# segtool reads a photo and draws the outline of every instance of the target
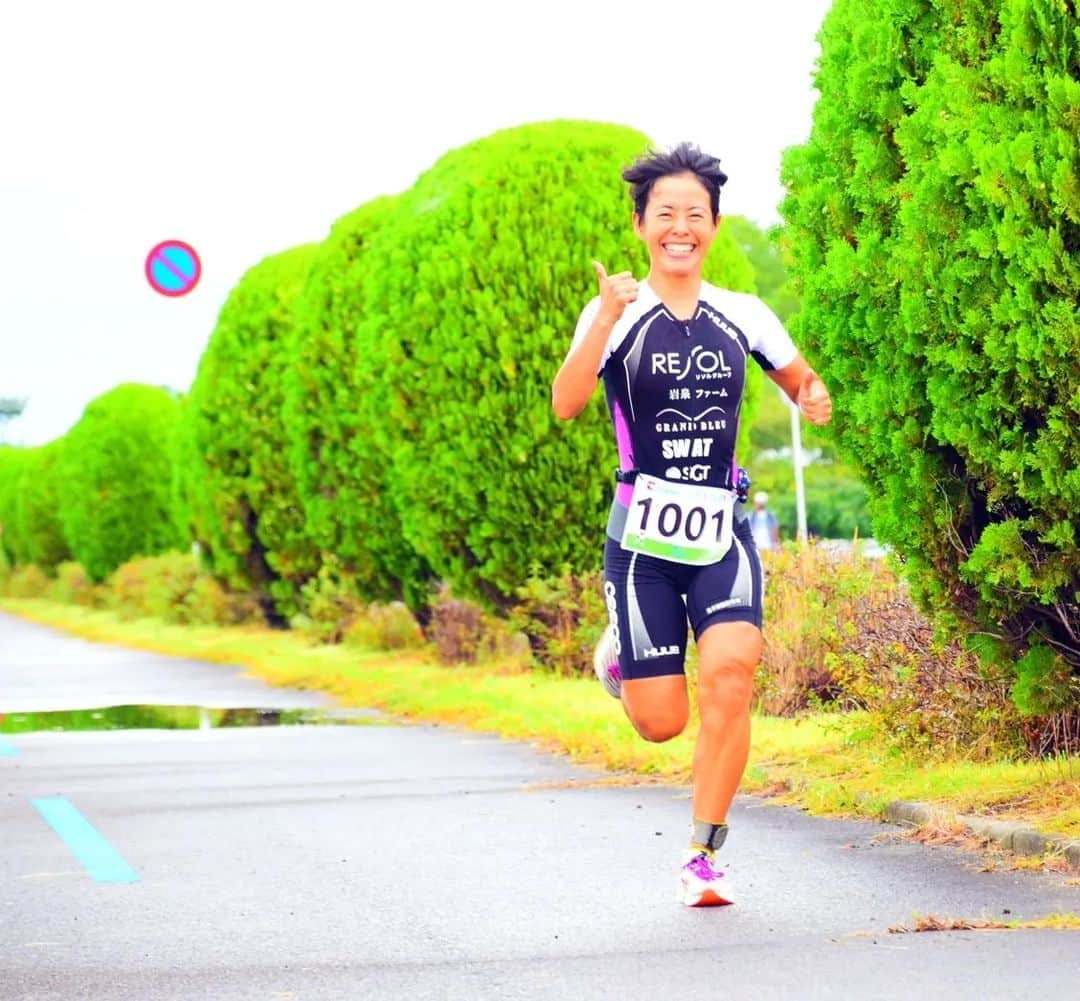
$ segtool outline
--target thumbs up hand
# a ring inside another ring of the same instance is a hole
[[[597,276],[601,301],[600,314],[613,325],[622,315],[627,304],[636,300],[638,293],[638,283],[628,271],[609,276],[600,261],[593,261],[593,266]]]
[[[832,415],[832,401],[825,384],[816,373],[808,369],[800,385],[797,396],[797,402],[802,413],[810,422],[818,426],[828,425]]]

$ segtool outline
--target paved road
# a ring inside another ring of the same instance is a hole
[[[0,771],[0,999],[127,1001],[178,999],[650,999],[680,997],[760,999],[1075,998],[1080,970],[1080,933],[1043,931],[889,935],[885,930],[918,914],[966,917],[1030,917],[1080,910],[1080,890],[1058,876],[977,872],[978,860],[955,851],[874,840],[889,829],[873,823],[823,821],[747,798],[733,811],[730,860],[743,896],[737,907],[690,911],[674,903],[676,860],[688,829],[685,789],[590,787],[593,774],[519,744],[437,727],[372,725],[9,735]],[[312,705],[312,695],[260,687],[223,669],[86,644],[0,614],[0,710],[92,699],[82,674],[113,699],[160,690],[172,704],[236,697],[246,705]],[[95,882],[34,806],[34,800],[57,796],[73,804],[139,876],[135,882]]]

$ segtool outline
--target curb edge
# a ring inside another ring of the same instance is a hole
[[[956,814],[926,802],[895,800],[885,805],[882,812],[886,820],[899,826],[918,827],[935,822],[945,824],[960,824],[975,834],[995,842],[1015,854],[1023,856],[1036,856],[1052,853],[1062,855],[1072,867],[1080,869],[1080,841],[1043,833],[1020,822],[992,820],[984,817]]]

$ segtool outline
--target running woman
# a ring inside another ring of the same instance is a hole
[[[678,736],[688,723],[689,705],[684,669],[688,617],[700,654],[697,691],[700,725],[693,760],[693,830],[680,877],[679,899],[692,906],[732,903],[730,878],[714,857],[726,839],[728,812],[749,757],[751,689],[762,648],[762,571],[746,512],[736,500],[736,440],[748,363],[753,359],[815,425],[828,424],[833,406],[826,387],[797,350],[776,315],[756,296],[718,288],[702,280],[702,267],[719,225],[719,191],[727,179],[716,158],[685,142],[668,152],[647,152],[621,175],[631,186],[634,231],[647,247],[651,268],[641,283],[629,271],[608,275],[601,262],[593,262],[600,293],[583,308],[569,352],[551,387],[553,408],[558,419],[569,420],[582,413],[602,376],[620,460],[604,553],[604,590],[611,623],[596,651],[596,672],[643,739],[660,742]]]

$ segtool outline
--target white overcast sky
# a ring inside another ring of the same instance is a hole
[[[506,127],[555,118],[583,118],[632,125],[665,146],[687,138],[719,156],[729,175],[720,208],[771,225],[783,193],[778,176],[781,152],[809,134],[818,28],[832,0],[682,0],[648,3],[589,0],[419,2],[187,0],[181,3],[29,0],[4,5],[0,25],[0,396],[28,397],[26,412],[2,432],[8,442],[36,445],[65,434],[91,399],[124,381],[188,388],[221,306],[242,273],[269,254],[324,237],[335,219],[377,195],[403,191],[447,150]],[[182,299],[163,298],[149,288],[142,269],[149,248],[166,237],[186,240],[198,250],[205,270],[198,288]]]

